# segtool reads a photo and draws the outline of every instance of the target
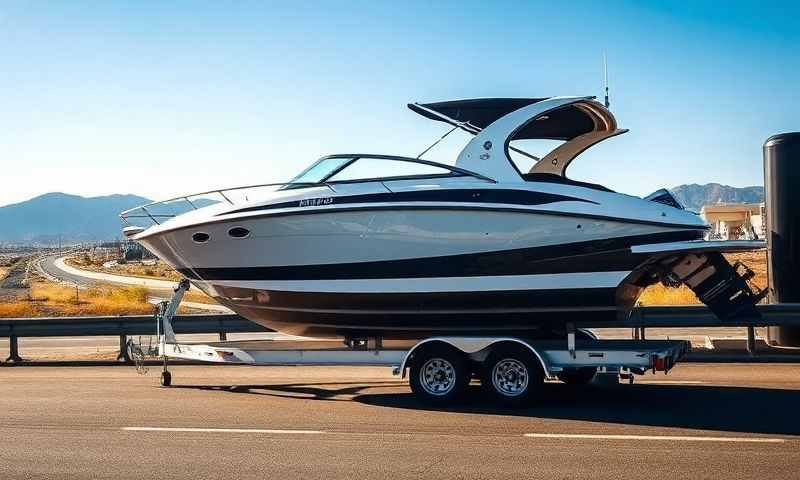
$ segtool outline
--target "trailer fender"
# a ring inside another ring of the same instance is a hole
[[[540,363],[545,376],[550,376],[550,369],[541,354],[528,343],[521,339],[510,337],[432,337],[423,340],[414,345],[405,355],[399,369],[401,378],[405,378],[409,360],[417,349],[426,344],[437,342],[445,343],[462,352],[468,355],[474,354],[489,348],[494,344],[507,342],[521,345],[533,353]]]

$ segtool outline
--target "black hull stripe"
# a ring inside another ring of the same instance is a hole
[[[256,214],[246,217],[247,220],[275,217],[305,215],[330,214],[358,211],[414,211],[427,210],[450,211],[482,211],[516,213],[535,215],[547,215],[631,224],[708,231],[711,227],[703,225],[682,224],[629,218],[623,218],[603,215],[553,210],[536,210],[519,207],[482,205],[475,204],[469,205],[421,205],[399,204],[383,204],[381,205],[359,205],[331,208],[326,206],[296,208],[292,210],[286,210]],[[225,212],[217,215],[215,220],[198,223],[190,227],[192,228],[212,224],[233,221],[226,218],[232,212]],[[159,233],[180,229],[184,227],[161,230]]]
[[[615,303],[616,287],[597,288],[458,292],[386,293],[340,293],[290,292],[230,287],[217,287],[218,291],[227,297],[222,299],[235,305],[256,308],[318,311],[322,310],[361,311],[368,313],[388,311],[416,314],[437,311],[485,310],[485,311],[570,309],[590,307],[613,307]]]
[[[437,190],[377,193],[345,196],[336,196],[305,199],[243,208],[221,214],[217,216],[247,212],[256,212],[287,208],[310,207],[326,205],[362,204],[369,203],[435,202],[500,204],[531,206],[566,201],[572,201],[597,204],[597,202],[570,196],[542,192],[524,191],[508,189],[453,189],[451,190]]]
[[[378,294],[367,300],[363,295],[306,293],[283,297],[281,292],[260,291],[263,299],[270,299],[265,303],[217,298],[220,302],[252,321],[276,330],[311,336],[350,335],[355,333],[380,332],[382,336],[400,338],[419,332],[463,333],[536,330],[546,327],[561,327],[566,322],[577,322],[590,317],[595,321],[614,321],[622,313],[613,305],[614,289],[592,289],[588,290],[560,290],[542,291],[531,298],[531,292],[483,292],[443,299],[416,296],[404,299],[400,296]]]
[[[698,239],[703,233],[696,230],[689,230],[624,237],[567,244],[489,252],[409,259],[352,263],[291,266],[266,266],[231,268],[180,268],[179,273],[193,280],[330,280],[408,278],[461,277],[617,271],[631,271],[653,254],[632,254],[629,247],[637,245]]]

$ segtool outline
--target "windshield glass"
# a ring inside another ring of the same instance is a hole
[[[313,164],[289,182],[290,183],[317,183],[325,179],[348,162],[349,162],[353,159],[349,157],[342,158],[327,158],[321,159]]]
[[[430,165],[398,160],[379,158],[363,157],[358,159],[328,179],[331,182],[363,180],[366,179],[389,178],[413,176],[449,175],[450,171],[444,168]]]
[[[287,188],[294,188],[301,187],[305,184],[314,184],[322,182],[341,182],[362,180],[449,175],[455,174],[450,170],[444,167],[409,161],[379,157],[334,157],[321,159],[302,172],[288,183]]]

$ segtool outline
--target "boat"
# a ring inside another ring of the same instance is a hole
[[[472,99],[407,105],[417,114],[473,135],[452,165],[413,157],[366,154],[337,154],[321,158],[288,182],[214,190],[149,204],[122,213],[125,235],[148,249],[220,303],[256,323],[283,332],[310,337],[381,338],[417,338],[438,333],[528,334],[554,331],[585,316],[612,321],[629,315],[643,289],[659,281],[671,287],[687,284],[721,320],[758,315],[754,307],[764,294],[748,284],[752,274],[744,265],[728,263],[723,253],[765,248],[764,241],[705,241],[709,227],[696,213],[688,211],[665,189],[643,198],[618,193],[600,185],[571,179],[565,173],[575,158],[591,146],[623,133],[611,111],[592,97]],[[519,147],[520,140],[545,140],[562,142],[541,158]],[[511,155],[533,161],[528,171],[520,171]],[[175,212],[178,203],[188,211]]]

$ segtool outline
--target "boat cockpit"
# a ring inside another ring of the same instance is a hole
[[[320,183],[363,182],[385,180],[470,176],[489,181],[519,181],[559,183],[605,191],[612,191],[601,185],[573,180],[565,175],[566,170],[575,157],[596,143],[628,131],[617,128],[616,120],[608,109],[590,97],[554,97],[550,98],[504,98],[472,99],[422,104],[414,103],[407,105],[410,109],[430,119],[450,124],[454,127],[416,158],[379,155],[333,155],[322,158],[294,178],[286,188],[294,188],[298,185]],[[475,135],[458,157],[455,167],[419,158],[457,128]],[[554,140],[564,142],[541,158],[510,144],[518,140]],[[528,172],[521,172],[512,159],[510,153],[524,156],[535,162]]]
[[[601,185],[574,180],[566,176],[566,170],[576,157],[591,146],[627,131],[619,128],[612,113],[592,97],[552,97],[548,98],[491,98],[407,104],[411,110],[427,118],[452,125],[452,129],[415,158],[389,155],[359,154],[332,155],[321,158],[287,183],[255,185],[203,192],[144,205],[122,213],[123,220],[145,218],[156,224],[176,216],[175,203],[182,203],[194,210],[209,203],[198,204],[196,198],[210,195],[229,204],[241,203],[231,195],[239,192],[247,203],[249,197],[247,192],[257,188],[276,188],[280,190],[325,187],[338,184],[467,177],[491,183],[546,182],[582,187],[605,192],[613,191]],[[464,131],[474,136],[461,151],[454,166],[423,159],[424,154],[455,130]],[[563,142],[541,157],[529,153],[511,143],[519,140],[546,140]],[[520,171],[512,158],[511,153],[525,157],[534,162],[527,172]],[[681,205],[667,192],[647,199],[670,205]],[[155,207],[170,207],[164,212],[154,212]]]

